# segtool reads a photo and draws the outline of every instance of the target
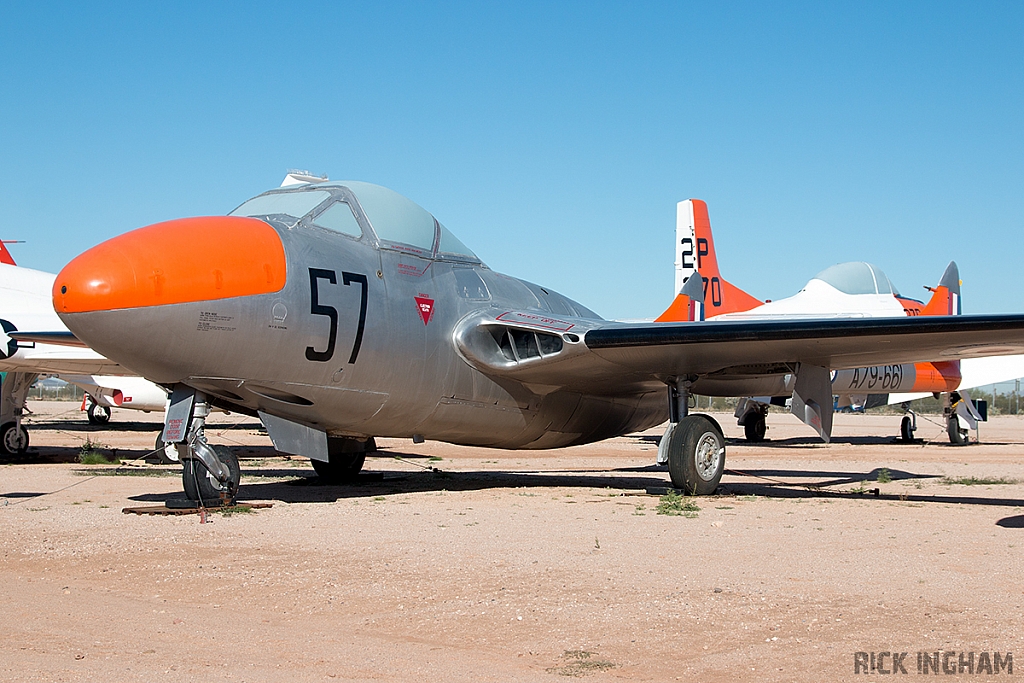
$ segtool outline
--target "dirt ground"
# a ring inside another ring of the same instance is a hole
[[[589,446],[546,452],[511,452],[385,439],[354,486],[322,486],[305,459],[278,457],[254,420],[219,414],[208,432],[212,442],[234,446],[244,461],[240,499],[274,504],[250,513],[137,517],[121,508],[157,504],[181,495],[180,468],[133,463],[120,469],[74,462],[85,440],[127,461],[151,451],[161,416],[118,411],[106,429],[89,427],[73,404],[30,402],[32,448],[25,457],[0,461],[0,681],[555,681],[576,675],[594,681],[816,681],[854,679],[855,653],[904,652],[907,674],[917,675],[917,652],[1015,653],[1015,676],[1024,673],[1024,418],[998,417],[981,427],[982,445],[947,446],[941,426],[922,420],[918,435],[933,442],[909,445],[895,442],[899,416],[836,415],[834,443],[820,444],[790,415],[770,415],[769,442],[748,447],[730,415],[717,416],[730,440],[721,490],[680,515],[657,514],[668,472],[653,465],[660,429]]]

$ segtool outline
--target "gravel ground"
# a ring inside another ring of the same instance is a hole
[[[136,463],[119,470],[75,463],[85,440],[127,461],[151,451],[161,416],[117,411],[107,428],[88,427],[75,404],[30,402],[32,449],[25,457],[0,461],[0,681],[406,681],[427,677],[442,681],[555,681],[575,675],[593,680],[812,681],[855,679],[855,652],[907,652],[906,671],[917,675],[917,652],[1015,652],[1016,675],[1024,671],[1024,418],[999,417],[982,426],[982,445],[947,446],[940,426],[922,421],[919,435],[934,442],[910,445],[895,442],[899,416],[837,415],[833,444],[820,444],[791,415],[769,415],[769,442],[748,447],[730,415],[718,415],[729,439],[727,472],[717,496],[687,501],[699,508],[676,515],[657,514],[668,472],[652,465],[660,429],[592,445],[547,452],[516,452],[380,439],[381,457],[369,459],[358,485],[321,486],[305,459],[278,457],[253,419],[217,414],[209,430],[211,441],[236,447],[244,462],[240,500],[271,502],[273,507],[245,513],[171,517],[121,514],[124,507],[159,504],[180,494],[180,469]]]

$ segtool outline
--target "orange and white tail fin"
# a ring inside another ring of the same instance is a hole
[[[897,295],[897,298],[903,306],[908,316],[927,315],[961,315],[961,281],[959,277],[958,268],[955,262],[950,262],[936,287],[924,287],[933,294],[926,304],[918,301]]]
[[[932,293],[931,298],[922,310],[922,315],[961,315],[961,281],[956,263],[951,261],[944,272],[936,288],[928,288]]]
[[[699,271],[703,284],[703,308],[705,318],[711,318],[723,314],[747,311],[764,303],[722,278],[719,268],[706,203],[698,199],[690,199],[677,203],[675,271],[675,291],[680,294],[686,282]],[[687,320],[678,316],[683,312],[675,301],[656,321],[663,322]]]
[[[15,261],[7,249],[6,246],[7,241],[0,240],[0,263],[11,265],[16,265]],[[15,243],[14,241],[10,241],[8,242]]]
[[[701,321],[705,319],[704,300],[704,285],[703,280],[698,271],[694,271],[694,273],[686,279],[668,309],[655,319],[655,322],[688,322]]]

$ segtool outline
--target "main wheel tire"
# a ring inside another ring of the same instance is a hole
[[[961,428],[958,416],[954,414],[947,419],[947,431],[951,445],[962,446],[968,444],[968,431]]]
[[[326,462],[317,460],[311,460],[312,466],[319,477],[329,484],[349,483],[356,479],[365,462],[366,453],[357,453],[353,454],[336,454],[329,456],[330,460]]]
[[[328,438],[329,461],[311,460],[312,465],[318,476],[328,484],[350,483],[356,479],[364,464],[367,453],[376,451],[375,439],[371,437],[364,441],[348,438]]]
[[[745,437],[748,442],[757,443],[764,441],[767,429],[766,420],[765,415],[758,413],[750,413],[747,417],[744,423],[744,429]]]
[[[232,450],[222,445],[212,446],[219,460],[227,466],[230,474],[228,482],[223,486],[206,468],[199,459],[192,458],[184,460],[182,480],[186,497],[190,500],[200,501],[205,504],[219,504],[221,500],[221,492],[226,490],[230,493],[229,498],[233,499],[238,490],[240,479],[240,468],[238,459]]]
[[[904,416],[901,421],[900,434],[901,440],[907,443],[911,443],[915,441],[913,426],[913,422],[910,416]]]
[[[724,471],[725,457],[725,441],[723,435],[710,419],[701,415],[693,415],[682,419],[672,434],[668,449],[670,477],[674,487],[683,490],[691,495],[710,495],[718,486]]]
[[[19,428],[15,422],[9,422],[0,426],[0,447],[5,455],[12,456],[22,454],[27,451],[29,444],[29,435],[27,431],[24,427]]]
[[[111,417],[111,409],[108,407],[92,401],[87,409],[87,417],[90,424],[97,425],[102,425],[108,423]]]

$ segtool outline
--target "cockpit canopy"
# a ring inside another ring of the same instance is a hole
[[[407,198],[385,187],[359,181],[333,181],[272,190],[249,200],[230,213],[235,216],[274,217],[293,225],[301,224],[320,228],[358,238],[376,239],[381,247],[411,253],[422,257],[480,263],[475,254],[424,209]]]
[[[882,270],[873,264],[862,262],[848,262],[832,266],[818,273],[813,279],[824,281],[836,289],[847,294],[855,295],[864,294],[885,294],[900,295]]]

